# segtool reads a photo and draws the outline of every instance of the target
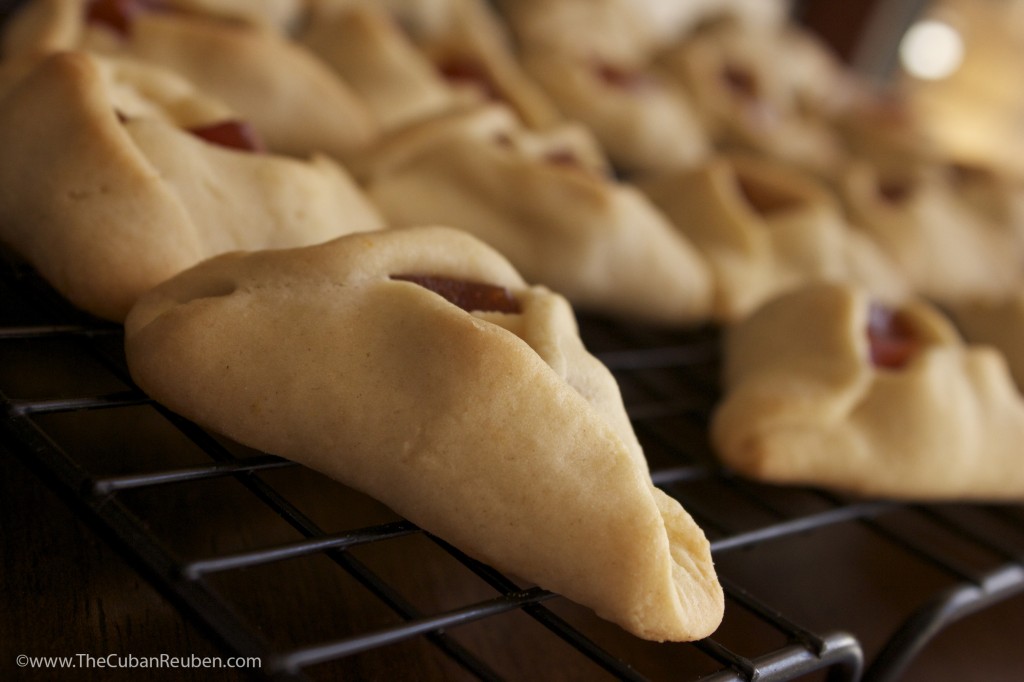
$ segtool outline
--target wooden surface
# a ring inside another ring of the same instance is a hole
[[[216,656],[221,654],[105,543],[71,513],[67,506],[18,460],[0,448],[0,658],[0,680],[121,680],[156,679],[192,681],[206,679],[230,681],[248,678],[226,671],[193,674],[179,670],[142,676],[138,670],[85,669],[71,670],[18,668],[16,656],[75,656],[81,653],[99,657],[111,654]]]

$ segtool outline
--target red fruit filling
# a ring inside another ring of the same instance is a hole
[[[506,287],[437,276],[421,275],[392,275],[391,279],[415,283],[441,296],[453,304],[467,311],[496,312],[517,314],[521,312],[520,304]]]
[[[651,75],[640,70],[630,69],[602,62],[597,64],[593,67],[596,74],[602,82],[614,88],[630,92],[637,92],[654,87],[657,80]]]
[[[122,36],[129,36],[135,17],[146,12],[168,9],[162,0],[90,0],[85,7],[86,22],[106,26]]]
[[[918,351],[923,344],[905,314],[878,303],[874,303],[870,306],[867,333],[869,344],[870,360],[875,367],[886,369],[902,369]]]
[[[251,124],[247,122],[235,120],[226,120],[221,122],[187,129],[191,133],[210,143],[237,150],[255,152],[265,152],[265,147]]]
[[[495,84],[486,70],[476,61],[469,58],[455,56],[444,60],[437,64],[437,68],[441,75],[448,81],[455,84],[465,84],[477,86],[489,100],[502,100],[501,96]]]

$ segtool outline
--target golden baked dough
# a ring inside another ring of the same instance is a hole
[[[307,0],[160,0],[169,7],[226,19],[240,21],[274,28],[278,30],[287,31],[302,18]]]
[[[592,131],[618,170],[626,174],[652,173],[691,166],[709,153],[708,140],[690,101],[680,89],[650,68],[651,56],[658,47],[658,33],[665,27],[652,25],[644,11],[629,0],[511,0],[499,3],[520,45],[520,59],[526,72],[542,87],[566,119],[582,123]]]
[[[1004,355],[1019,390],[1024,391],[1024,289],[1020,289],[1013,294],[998,300],[963,302],[950,307],[950,312],[958,327],[966,339],[972,343],[991,345]]]
[[[940,145],[930,137],[923,122],[903,92],[883,89],[863,81],[847,80],[845,91],[847,100],[841,110],[833,113],[832,121],[833,127],[849,151],[849,158],[870,164],[884,175],[912,173],[923,163],[930,163]]]
[[[677,326],[704,319],[710,310],[711,284],[706,264],[689,242],[633,187],[609,180],[602,155],[581,127],[568,126],[541,134],[524,129],[507,109],[494,105],[431,120],[395,134],[375,149],[360,177],[367,193],[393,227],[438,223],[467,230],[503,253],[529,281],[545,285],[567,297],[575,306],[615,316]]]
[[[112,107],[126,118],[142,117],[159,119],[181,128],[196,128],[238,118],[238,114],[222,101],[197,90],[193,84],[178,74],[165,68],[126,58],[92,56],[86,57],[92,60],[96,69],[95,74],[100,80]],[[0,97],[4,96],[22,80],[39,68],[48,55],[26,54],[0,61]]]
[[[697,169],[668,174],[640,186],[707,258],[715,281],[714,316],[721,321],[736,321],[776,294],[810,281],[821,280],[855,282],[889,302],[901,299],[909,293],[908,285],[891,260],[865,235],[847,226],[839,207],[824,187],[805,173],[776,161],[736,155],[719,155]]]
[[[380,216],[341,167],[320,155],[308,161],[228,149],[208,143],[178,127],[199,122],[193,117],[211,113],[207,100],[191,101],[184,90],[154,86],[181,83],[172,76],[150,77],[159,69],[100,59],[84,53],[60,53],[47,58],[0,101],[0,237],[23,255],[54,287],[83,309],[111,320],[121,320],[137,297],[150,287],[205,258],[232,249],[296,246],[321,242],[345,233],[384,227]]]
[[[690,96],[705,128],[717,148],[754,152],[821,173],[833,173],[845,157],[841,139],[832,129],[822,110],[831,91],[839,91],[838,65],[834,68],[809,40],[795,29],[756,30],[737,24],[727,24],[703,32],[663,52],[657,62]]]
[[[180,11],[144,11],[133,17],[125,34],[105,24],[87,21],[83,3],[63,0],[40,0],[25,5],[10,21],[4,36],[4,54],[11,55],[85,49],[105,54],[125,56],[165,66],[181,74],[205,92],[221,100],[253,124],[272,151],[302,156],[321,151],[340,159],[371,141],[377,131],[368,109],[336,74],[307,50],[270,27]]]
[[[658,46],[661,27],[652,24],[643,8],[631,0],[499,0],[498,4],[518,41],[527,52],[553,52],[580,57],[596,55],[615,62],[644,62]]]
[[[382,500],[400,514],[480,560],[577,601],[641,637],[657,640],[690,640],[711,634],[722,618],[723,598],[704,534],[676,501],[654,487],[611,374],[583,348],[568,302],[541,287],[528,287],[506,260],[470,235],[448,228],[426,227],[350,236],[305,249],[226,255],[206,262],[144,295],[126,321],[126,354],[133,378],[156,400],[203,425],[253,447],[294,459]],[[394,279],[412,274],[507,288],[520,312],[468,312],[415,282]]]
[[[1021,282],[1020,249],[1016,235],[1011,230],[988,220],[957,193],[940,168],[932,164],[902,171],[881,169],[863,161],[850,165],[842,178],[841,194],[851,221],[869,233],[900,267],[916,292],[945,304],[949,304],[983,298],[1000,298],[1015,290]]]
[[[791,24],[790,3],[786,0],[687,0],[683,2],[667,2],[663,0],[618,0],[630,5],[637,14],[651,26],[651,30],[658,38],[657,43],[660,48],[668,47],[708,25],[730,23],[760,31],[783,30]]]
[[[947,162],[950,184],[956,196],[960,197],[970,208],[998,229],[1004,231],[1017,248],[1017,262],[1024,265],[1024,179],[1020,175],[985,162],[966,158],[954,158]]]
[[[763,30],[781,29],[789,17],[786,3],[780,0],[687,0],[680,2],[661,0],[496,0],[519,43],[530,48],[572,53],[578,55],[598,54],[620,61],[646,61],[659,51],[674,45],[700,26],[711,23],[728,22]]]
[[[889,315],[861,290],[847,285],[817,283],[778,297],[729,330],[725,345],[724,398],[712,418],[712,440],[722,460],[736,471],[768,482],[821,486],[864,495],[927,500],[1024,500],[1024,469],[1020,445],[1024,440],[1024,404],[1012,381],[1003,357],[990,347],[965,346],[949,321],[923,300],[908,301]]]
[[[617,168],[625,174],[655,174],[693,166],[704,159],[710,151],[708,138],[690,100],[680,88],[644,61],[625,60],[596,53],[582,55],[569,51],[525,48],[522,58],[524,68],[546,91],[567,119],[580,122],[590,128]]]
[[[324,17],[336,16],[356,8],[370,9],[390,16],[394,24],[401,28],[405,38],[430,62],[459,100],[468,97],[487,98],[502,102],[512,109],[529,128],[544,129],[560,122],[558,111],[541,90],[523,71],[517,61],[504,26],[485,0],[312,0],[311,24],[316,24]],[[321,49],[339,54],[346,52],[343,48],[328,45],[330,38],[323,33],[330,27],[312,26],[313,30],[321,34],[317,43]],[[392,48],[392,67],[396,58],[397,48]],[[352,63],[348,68],[359,69],[359,63]],[[358,62],[359,55],[347,52]]]
[[[345,80],[368,106],[381,128],[387,130],[458,107],[483,101],[484,94],[474,89],[460,89],[451,87],[428,57],[412,43],[392,16],[379,6],[367,3],[318,2],[314,5],[299,39]]]

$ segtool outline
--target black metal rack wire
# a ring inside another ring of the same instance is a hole
[[[680,500],[707,532],[727,597],[726,621],[712,638],[689,644],[641,643],[557,596],[500,574],[361,496],[281,458],[248,450],[203,430],[151,401],[132,384],[124,363],[120,329],[72,310],[25,266],[8,257],[0,281],[0,398],[3,402],[2,444],[30,466],[168,599],[228,655],[261,657],[263,669],[253,674],[266,679],[317,679],[321,675],[363,672],[390,649],[411,642],[422,656],[440,656],[469,680],[526,679],[535,665],[559,667],[559,679],[682,680],[787,680],[815,676],[833,680],[895,680],[935,635],[959,619],[1024,593],[1024,509],[1016,506],[920,505],[850,499],[817,490],[772,488],[734,477],[717,465],[706,439],[706,422],[717,398],[718,333],[709,327],[681,333],[639,328],[587,317],[580,319],[583,338],[616,375],[657,484]],[[268,624],[283,618],[258,596],[311,581],[313,599],[290,598],[288,619],[315,623],[324,611],[348,613],[345,625],[308,626],[301,642]],[[884,574],[898,581],[905,605],[872,611],[863,579]],[[242,539],[232,533],[229,507],[244,506],[251,520]],[[858,618],[843,616],[853,602],[866,602],[870,629],[858,630]],[[218,503],[225,493],[213,486],[230,483],[239,503]],[[307,501],[310,488],[325,492],[326,505]],[[494,648],[512,651],[509,657],[493,657]],[[304,561],[317,561],[318,573],[307,571]]]

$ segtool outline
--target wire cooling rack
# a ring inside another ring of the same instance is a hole
[[[706,438],[707,419],[717,399],[718,333],[709,327],[676,334],[582,317],[581,329],[588,347],[615,372],[657,485],[680,500],[707,532],[727,598],[726,620],[712,638],[691,644],[654,644],[637,640],[563,599],[482,565],[364,496],[274,455],[252,451],[210,433],[152,402],[133,385],[125,369],[120,328],[72,310],[24,265],[6,256],[0,281],[0,398],[3,402],[2,443],[23,460],[226,655],[259,656],[264,667],[253,676],[271,679],[378,679],[407,672],[416,679],[553,679],[688,680],[898,680],[932,638],[960,619],[1010,599],[1024,590],[1024,510],[1018,506],[916,505],[842,498],[819,490],[764,487],[731,475],[716,464]]]

